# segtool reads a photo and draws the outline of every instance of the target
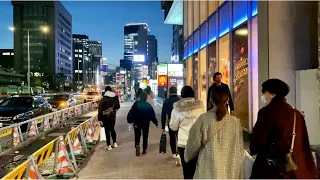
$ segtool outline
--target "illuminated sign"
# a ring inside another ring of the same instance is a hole
[[[159,65],[158,66],[158,75],[167,75],[168,73],[168,69],[166,68],[168,68],[167,64],[161,64]]]
[[[134,55],[133,57],[133,61],[136,62],[145,62],[145,56],[143,55]]]
[[[159,75],[158,78],[158,86],[167,86],[168,84],[168,79],[167,75]]]
[[[173,77],[183,77],[183,64],[168,64],[168,76]]]

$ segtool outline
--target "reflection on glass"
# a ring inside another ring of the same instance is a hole
[[[229,55],[230,57],[229,50],[229,34],[227,34],[219,39],[219,72],[222,73],[222,82],[230,86],[230,81],[229,83],[230,75],[230,62]]]
[[[208,64],[209,80],[209,85],[208,87],[212,84],[214,83],[213,76],[216,71],[217,73],[216,57],[216,41],[215,41],[209,45],[208,48]]]
[[[232,48],[233,78],[233,88],[234,98],[235,116],[239,118],[243,127],[249,130],[249,117],[248,86],[249,88],[248,79],[248,33],[247,24],[244,24],[232,32],[233,36]]]
[[[198,87],[199,75],[199,71],[198,73],[199,66],[198,53],[195,53],[193,56],[193,87],[195,95],[195,99],[198,99]]]

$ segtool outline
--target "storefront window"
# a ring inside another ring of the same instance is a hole
[[[199,61],[199,99],[206,103],[207,93],[206,89],[207,85],[207,67],[206,69],[207,63],[207,59],[206,48],[202,48],[204,49],[200,50]],[[206,110],[206,104],[204,103],[205,108]]]
[[[208,73],[209,85],[206,87],[208,87],[212,84],[214,83],[213,78],[214,73],[218,71],[216,60],[216,41],[212,42],[208,47],[208,66],[207,64],[208,69]]]
[[[232,52],[233,74],[233,99],[235,111],[235,116],[240,119],[243,128],[249,129],[249,107],[248,86],[249,88],[248,79],[248,29],[247,24],[243,24],[232,32],[233,39],[232,40]]]
[[[193,61],[192,62],[192,57],[189,57],[187,60],[187,78],[186,85],[188,85],[192,87],[193,83],[192,81],[193,77],[192,79],[193,73],[193,69],[192,65]]]
[[[222,73],[222,82],[226,84],[230,85],[230,50],[229,45],[230,41],[229,34],[227,34],[219,39],[219,63],[218,61],[219,68],[219,72]]]
[[[193,56],[193,70],[192,68],[193,72],[193,88],[195,95],[195,99],[198,99],[198,91],[199,71],[198,73],[199,69],[199,64],[198,53],[195,53]]]
[[[251,32],[250,30],[251,37],[251,48],[250,67],[251,73],[250,71],[251,79],[251,86],[252,88],[250,93],[252,97],[251,96],[252,102],[252,112],[252,125],[251,129],[254,126],[257,119],[257,116],[259,108],[259,89],[258,70],[258,30],[257,17],[254,17],[251,21]]]

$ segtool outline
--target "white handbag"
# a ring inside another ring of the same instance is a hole
[[[244,175],[245,177],[243,178],[248,179],[250,179],[252,173],[252,169],[255,159],[256,158],[252,156],[247,152],[249,151],[245,150],[244,157]]]
[[[102,127],[100,129],[100,141],[106,141],[105,129],[106,128]]]

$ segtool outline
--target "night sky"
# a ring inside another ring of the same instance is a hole
[[[149,2],[145,1],[135,2],[131,1],[125,2],[121,1],[114,2],[108,1],[102,2],[86,1],[75,2],[77,1],[70,1],[68,2],[62,2],[65,7],[72,15],[73,27],[73,34],[84,34],[88,35],[90,40],[100,40],[103,44],[103,56],[108,58],[109,64],[119,65],[119,60],[123,58],[124,45],[123,30],[124,25],[128,23],[147,23],[150,29],[151,34],[155,35],[158,40],[158,56],[160,62],[170,61],[172,34],[172,25],[164,25],[164,15],[160,8],[160,1],[155,1]],[[13,25],[13,7],[10,1],[0,1],[0,10],[1,14],[0,19],[0,49],[13,48],[13,35],[11,31],[9,31],[8,27]]]

